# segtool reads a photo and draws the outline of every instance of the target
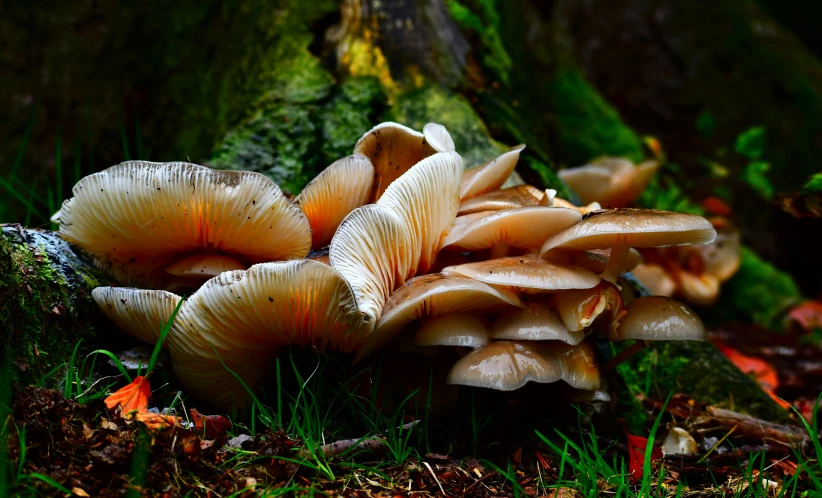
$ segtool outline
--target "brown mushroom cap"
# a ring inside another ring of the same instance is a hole
[[[567,251],[560,249],[554,249],[542,255],[542,259],[567,263],[581,267],[591,272],[599,274],[605,271],[611,253],[611,249],[598,249],[587,251]],[[643,259],[642,253],[634,249],[630,249],[623,262],[619,270],[620,274],[632,271],[638,266]]]
[[[634,277],[648,289],[652,295],[670,297],[673,295],[677,288],[677,284],[674,280],[662,266],[654,263],[648,263],[642,262],[631,271]]]
[[[61,237],[89,252],[121,283],[157,288],[170,278],[163,270],[175,261],[195,253],[209,252],[227,255],[248,263],[305,257],[311,244],[310,226],[303,212],[287,200],[277,185],[261,174],[241,171],[220,171],[188,163],[157,163],[129,161],[81,179],[73,189],[74,197],[65,201],[59,215]]]
[[[599,389],[601,385],[601,381],[599,372],[591,346],[584,342],[574,346],[556,342],[548,343],[538,343],[538,347],[545,349],[550,347],[559,358],[562,368],[562,379],[571,386],[578,389],[593,390]]]
[[[514,170],[521,152],[526,147],[523,145],[519,145],[512,148],[495,159],[485,164],[469,169],[463,173],[460,189],[460,201],[474,197],[499,189],[505,182]]]
[[[385,122],[376,126],[363,135],[355,146],[354,153],[367,157],[373,165],[375,173],[374,192],[371,198],[371,203],[379,200],[389,185],[421,160],[435,152],[433,149],[424,147],[425,138],[423,134],[402,125],[392,122]]]
[[[582,217],[577,211],[563,208],[539,207],[540,206],[497,211],[478,216],[479,213],[472,215],[468,223],[461,223],[458,217],[443,243],[443,249],[466,251],[476,251],[500,245],[522,248],[536,248],[541,246],[547,238],[580,221]]]
[[[585,334],[581,332],[570,332],[553,309],[548,305],[537,302],[524,302],[522,308],[513,308],[502,313],[494,322],[491,328],[491,338],[498,340],[539,341],[557,340],[573,345],[579,344],[584,338]]]
[[[534,343],[505,341],[494,341],[472,351],[457,361],[447,377],[447,384],[451,385],[455,384],[487,388],[503,391],[517,390],[530,381],[541,383],[551,383],[560,380],[562,376],[562,367],[558,361],[543,357],[542,352],[533,348]]]
[[[375,172],[371,162],[363,155],[351,155],[334,162],[308,183],[304,189],[294,200],[306,215],[312,230],[312,248],[317,249],[327,246],[342,221],[351,211],[367,203],[372,195]]]
[[[584,269],[560,263],[546,261],[532,256],[521,256],[519,257],[507,257],[459,265],[444,269],[443,273],[451,275],[462,275],[491,285],[515,288],[525,293],[534,293],[547,292],[565,289],[582,289],[594,287],[601,281],[600,277]]]
[[[354,210],[341,224],[331,243],[331,247],[329,252],[331,264],[351,285],[360,310],[370,315],[375,322],[380,316],[382,308],[392,291],[404,283],[413,262],[411,236],[402,220],[390,210],[377,205],[367,205]]]
[[[588,289],[568,290],[554,294],[552,301],[568,330],[572,332],[580,331],[592,325],[595,320],[606,310],[611,310],[613,317],[622,309],[622,298],[620,292],[613,284],[603,281],[595,287]]]
[[[691,214],[645,209],[630,209],[626,208],[595,212],[585,216],[581,222],[566,229],[547,240],[542,249],[542,255],[555,248],[582,250],[604,249],[622,245],[633,247],[653,247],[692,244],[708,244],[716,238],[716,232],[712,225],[703,217]]]
[[[97,304],[100,310],[122,330],[134,337],[150,344],[155,344],[159,338],[162,327],[169,320],[182,297],[167,291],[159,290],[147,290],[119,287],[97,287],[92,292],[92,297]]]
[[[706,340],[706,330],[698,315],[685,305],[673,299],[657,296],[647,296],[638,298],[626,305],[615,322],[611,326],[607,336],[608,340],[615,341],[630,339],[645,340]]]
[[[647,161],[636,166],[628,160],[616,158],[601,158],[588,165],[559,171],[558,176],[570,186],[579,196],[584,203],[598,202],[603,205],[615,207],[623,207],[634,202],[646,187],[658,168],[658,163],[654,161]]]
[[[391,295],[383,308],[381,316],[374,331],[368,338],[365,344],[359,351],[356,362],[388,342],[399,334],[406,325],[416,319],[466,311],[493,309],[508,306],[521,306],[520,300],[512,291],[495,288],[473,279],[457,276],[447,276],[440,274],[430,274],[411,279]]]
[[[717,231],[717,237],[711,244],[680,248],[681,253],[679,259],[685,261],[692,257],[696,258],[701,271],[696,273],[709,273],[723,283],[734,275],[739,268],[741,257],[740,249],[741,245],[740,234],[736,229],[728,225],[724,220],[715,218],[710,220]]]
[[[428,318],[422,322],[416,334],[414,344],[418,346],[450,346],[475,348],[486,344],[490,341],[488,327],[485,318],[476,314],[464,313],[452,313]]]
[[[530,185],[521,185],[495,191],[462,201],[459,207],[458,216],[461,216],[484,211],[494,211],[524,207],[528,207],[537,206],[544,197],[544,192]]]
[[[409,277],[417,273],[425,273],[433,266],[442,239],[455,219],[458,206],[458,193],[460,177],[462,170],[462,158],[454,152],[434,154],[415,165],[386,189],[382,197],[377,201],[377,205],[392,211],[401,218],[410,232],[414,255],[409,273]]]
[[[720,282],[718,278],[709,273],[705,273],[697,275],[686,271],[679,271],[674,274],[674,278],[678,284],[677,292],[683,299],[692,304],[699,306],[709,306],[715,303],[719,296],[720,288]]]

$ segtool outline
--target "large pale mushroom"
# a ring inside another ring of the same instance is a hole
[[[306,215],[312,230],[312,249],[319,249],[328,245],[343,219],[353,210],[367,203],[372,195],[375,172],[371,162],[363,155],[352,155],[334,162],[308,183],[294,201]]]
[[[525,249],[540,248],[547,238],[568,227],[581,221],[581,216],[576,210],[561,208],[539,207],[526,207],[486,213],[477,213],[456,219],[447,236],[442,243],[442,249],[454,251],[471,252],[491,248],[491,259],[507,256],[510,247]]]
[[[495,286],[514,288],[521,292],[530,294],[556,291],[566,289],[584,289],[596,286],[602,280],[598,276],[580,267],[549,261],[532,256],[507,257],[463,264],[446,268],[442,272],[448,275],[460,275]]]
[[[188,391],[223,406],[246,399],[247,393],[243,387],[221,362],[240,376],[247,385],[252,386],[262,377],[269,359],[280,349],[289,345],[311,345],[321,350],[331,347],[348,352],[362,344],[375,325],[368,315],[359,311],[351,288],[338,272],[329,266],[312,260],[297,260],[284,262],[258,264],[244,270],[223,273],[207,282],[181,305],[168,337],[168,345],[176,374]],[[169,293],[121,288],[101,288],[94,291],[93,296],[103,311],[130,333],[144,340],[156,338],[157,320],[167,320],[180,297]]]
[[[543,256],[553,249],[576,250],[607,249],[611,248],[608,264],[602,275],[603,279],[615,284],[625,260],[631,247],[653,247],[692,244],[708,244],[716,238],[716,231],[708,220],[696,215],[655,210],[625,208],[593,212],[585,216],[581,222],[566,229],[547,240],[540,251]]]
[[[460,202],[472,198],[499,189],[505,182],[514,170],[521,152],[526,147],[523,145],[517,145],[498,157],[482,165],[469,169],[463,173],[460,188]]]
[[[358,352],[357,361],[392,340],[411,322],[418,319],[446,314],[470,311],[500,309],[510,306],[520,306],[521,302],[514,292],[503,289],[498,289],[473,279],[457,276],[447,276],[440,274],[431,274],[417,277],[410,280],[392,294],[386,303],[376,327],[362,348]]]
[[[285,197],[277,185],[261,174],[241,171],[220,171],[188,163],[156,163],[131,160],[81,179],[73,189],[74,197],[65,201],[55,218],[60,225],[60,235],[68,241],[84,249],[94,256],[102,268],[110,272],[120,283],[161,289],[175,279],[166,270],[177,273],[188,269],[173,264],[187,258],[220,255],[233,266],[305,257],[311,245],[311,230],[306,216]],[[203,282],[225,266],[197,263],[189,268],[213,270],[200,272]]]

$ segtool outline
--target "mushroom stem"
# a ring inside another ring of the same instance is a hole
[[[626,361],[636,355],[640,351],[647,347],[645,341],[639,340],[606,362],[600,369],[600,373],[604,376],[612,371],[620,364]]]
[[[508,256],[508,248],[509,248],[508,244],[503,243],[499,243],[494,245],[491,250],[490,259],[495,259],[504,257]]]
[[[607,281],[617,286],[620,291],[622,287],[618,285],[617,280],[620,274],[620,270],[630,250],[630,246],[622,244],[614,246],[611,249],[610,256],[606,267],[604,271],[601,275],[602,279]]]

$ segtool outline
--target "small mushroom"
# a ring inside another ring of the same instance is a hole
[[[158,341],[162,327],[172,315],[182,296],[162,290],[147,290],[117,287],[99,287],[92,290],[92,297],[97,304],[100,310],[122,330],[135,338],[150,344],[154,344]]]
[[[407,324],[420,318],[467,311],[497,309],[509,306],[522,306],[519,298],[509,290],[495,288],[473,279],[457,276],[446,276],[442,274],[430,274],[411,279],[393,293],[385,304],[380,318],[374,330],[358,353],[357,361],[386,344],[400,333]]]
[[[552,297],[552,302],[568,330],[572,332],[578,332],[592,325],[597,318],[606,310],[610,310],[613,319],[622,308],[622,298],[620,292],[613,284],[603,281],[595,287],[588,289],[582,289],[568,290],[557,293]]]
[[[491,258],[497,258],[506,256],[510,247],[525,249],[539,248],[547,238],[580,221],[582,216],[575,210],[560,208],[538,207],[526,207],[486,213],[477,213],[461,218],[469,218],[466,222],[457,218],[444,241],[442,249],[465,252],[473,252],[491,247]]]
[[[490,340],[488,326],[485,318],[476,314],[464,313],[450,313],[429,318],[422,322],[415,336],[414,344],[418,346],[450,346],[474,348],[487,344]]]
[[[530,381],[541,383],[551,383],[562,379],[562,365],[554,358],[546,358],[531,346],[536,343],[504,341],[494,341],[469,353],[458,360],[447,376],[447,385],[462,385],[487,388],[503,391],[517,390]]]
[[[294,201],[306,215],[312,230],[312,249],[319,249],[328,245],[343,219],[353,210],[367,203],[371,199],[375,172],[369,159],[361,155],[351,155],[334,162],[308,183]]]
[[[635,166],[628,160],[616,158],[601,158],[588,165],[559,171],[558,176],[570,186],[579,196],[584,203],[598,202],[603,205],[614,207],[625,207],[635,202],[652,178],[659,166],[656,161],[647,161]]]
[[[673,276],[677,284],[677,293],[681,298],[690,303],[697,306],[709,306],[715,303],[719,296],[720,288],[720,282],[718,278],[709,273],[696,274],[685,271],[674,271]]]
[[[611,341],[618,341],[630,339],[643,340],[693,340],[704,341],[706,337],[706,330],[699,316],[684,304],[669,298],[658,296],[647,296],[635,299],[624,307],[612,324],[607,334],[607,339]]]
[[[455,152],[435,153],[415,165],[390,185],[377,202],[378,206],[391,210],[402,220],[409,232],[413,250],[412,264],[408,276],[425,273],[434,265],[437,253],[443,238],[455,219],[458,208],[458,197],[460,176],[462,172],[462,158]]]
[[[677,288],[677,283],[661,265],[654,263],[646,262],[642,262],[632,270],[633,275],[649,290],[652,295],[670,297],[673,295]]]
[[[694,455],[698,453],[698,445],[694,438],[684,429],[677,427],[673,427],[665,438],[661,448],[664,455]]]
[[[211,278],[225,271],[242,270],[246,268],[245,265],[230,256],[218,254],[203,254],[201,255],[195,255],[185,258],[179,260],[165,268],[165,272],[171,275],[183,278],[201,278],[199,277]]]
[[[493,191],[485,194],[462,201],[459,207],[458,216],[460,216],[485,211],[496,211],[524,207],[532,207],[538,205],[545,195],[542,191],[530,185],[520,185],[500,190]]]
[[[621,209],[597,211],[589,214],[579,223],[570,227],[548,239],[542,247],[541,254],[545,254],[552,249],[559,248],[567,250],[586,250],[611,248],[608,265],[602,275],[603,279],[615,284],[620,271],[631,247],[653,247],[690,244],[704,244],[712,242],[716,236],[716,232],[711,224],[705,218],[695,215],[655,210]]]
[[[463,264],[446,268],[442,272],[449,275],[462,275],[491,285],[514,288],[526,294],[531,294],[569,289],[587,289],[595,286],[602,280],[598,276],[582,268],[560,263],[547,261],[533,256],[508,257]]]
[[[513,308],[502,313],[493,323],[490,333],[491,338],[496,340],[539,341],[558,340],[571,345],[579,344],[584,338],[585,334],[581,332],[571,332],[563,323],[559,316],[549,305],[538,302],[531,301],[523,303],[523,308]]]
[[[128,161],[83,178],[73,188],[74,197],[65,201],[59,215],[61,237],[93,254],[100,266],[112,274],[119,283],[151,288],[163,288],[172,278],[165,270],[181,259],[194,255],[215,254],[227,256],[245,264],[306,257],[311,244],[311,230],[306,216],[285,197],[277,185],[262,174],[240,171],[221,171],[186,163],[159,163]]]
[[[550,342],[538,342],[534,346],[540,350],[544,356],[555,355],[559,360],[562,371],[561,379],[574,388],[588,390],[599,390],[601,383],[600,374],[595,359],[592,348],[585,342],[575,345],[571,345],[560,342],[554,341]]]
[[[526,147],[523,145],[518,145],[488,163],[469,169],[463,173],[460,190],[460,202],[499,189],[505,182],[514,170],[521,152]]]

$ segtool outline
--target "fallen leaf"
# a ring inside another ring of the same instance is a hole
[[[629,476],[631,483],[637,483],[641,481],[643,473],[643,467],[648,439],[638,436],[631,435],[626,432],[628,438],[629,454]],[[651,451],[650,459],[653,463],[663,457],[662,451],[657,447],[653,447]]]
[[[86,491],[81,488],[77,487],[73,487],[71,491],[74,495],[82,497],[88,497],[90,496]]]
[[[812,301],[806,301],[793,308],[787,315],[787,319],[799,325],[804,331],[809,332],[816,328],[822,328],[822,302]]]
[[[205,437],[211,439],[224,437],[227,430],[231,427],[231,423],[227,418],[220,415],[211,415],[205,416],[201,414],[195,409],[191,408],[190,412],[192,421],[193,421],[195,431],[202,435],[205,429]]]
[[[253,437],[247,434],[241,434],[237,436],[232,438],[228,442],[228,446],[232,448],[241,448],[243,444],[249,441],[253,441]]]
[[[778,404],[784,408],[788,408],[790,405],[776,396],[774,392],[779,385],[778,377],[775,369],[767,362],[759,358],[743,354],[725,343],[721,341],[712,341],[719,351],[725,356],[738,368],[746,374],[753,375],[755,379],[766,393]]]
[[[716,197],[709,197],[703,200],[702,205],[704,209],[712,214],[720,216],[731,216],[731,209],[727,203]]]
[[[126,419],[133,412],[142,413],[147,411],[149,399],[151,395],[150,385],[147,379],[143,376],[138,376],[128,385],[120,389],[106,398],[104,401],[109,410],[121,405],[121,412]]]
[[[179,426],[180,418],[175,416],[148,412],[139,412],[134,415],[135,420],[145,424],[148,429],[152,430],[156,430],[175,426]]]

